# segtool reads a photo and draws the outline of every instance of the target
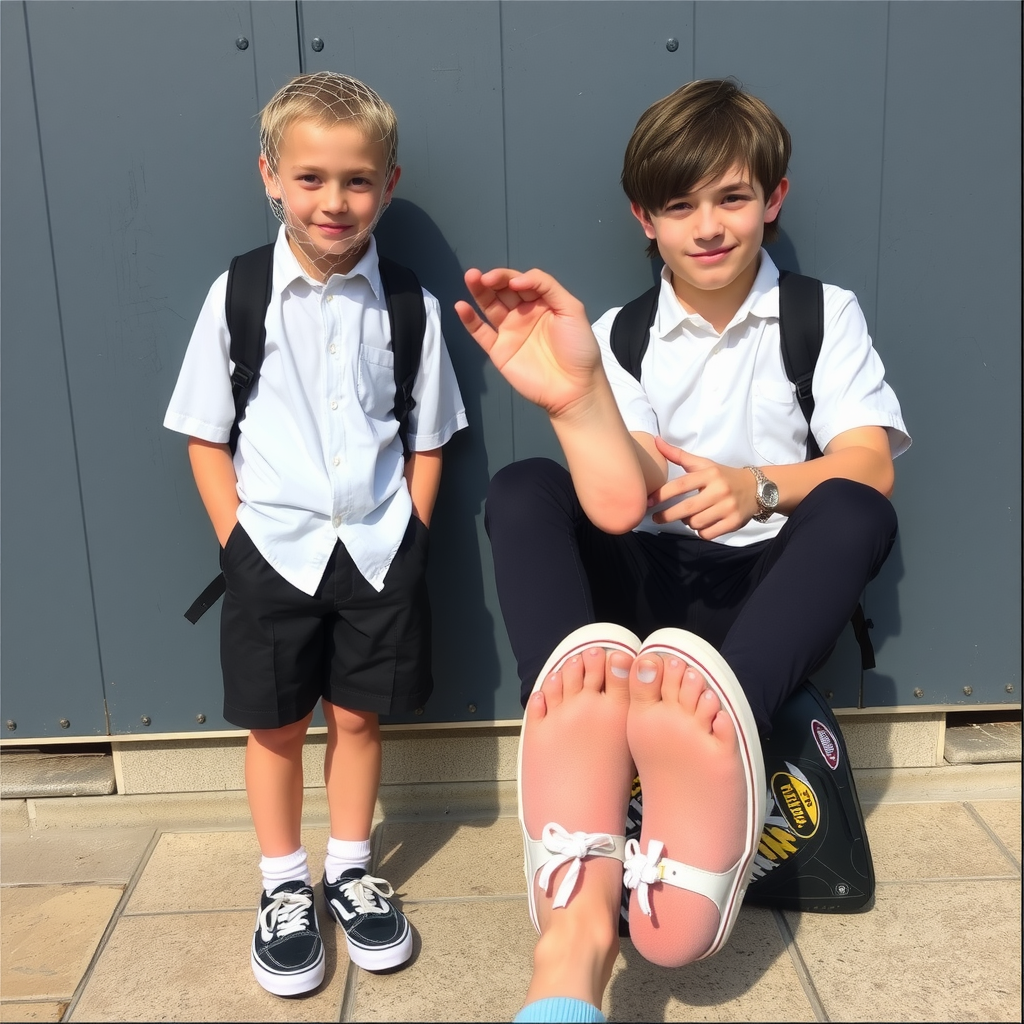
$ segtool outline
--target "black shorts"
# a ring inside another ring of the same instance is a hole
[[[299,721],[312,711],[321,698],[346,709],[384,714],[401,713],[421,707],[432,692],[431,659],[431,620],[425,578],[429,530],[413,516],[385,579],[383,590],[378,593],[362,576],[342,543],[338,542],[315,594],[311,597],[290,584],[264,559],[242,527],[236,524],[220,556],[226,584],[221,623],[221,658],[225,690],[224,717],[235,726],[251,729],[277,729]]]

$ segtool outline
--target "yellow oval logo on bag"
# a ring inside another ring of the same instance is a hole
[[[815,793],[808,784],[787,772],[778,772],[771,779],[771,789],[777,805],[796,834],[800,837],[806,839],[814,835],[818,827],[820,816],[820,806]]]

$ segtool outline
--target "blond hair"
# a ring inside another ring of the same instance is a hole
[[[263,109],[260,116],[260,141],[261,151],[271,171],[276,173],[281,140],[286,129],[299,120],[309,120],[327,128],[347,120],[353,122],[361,128],[369,140],[382,142],[384,148],[386,175],[390,176],[397,163],[398,132],[396,115],[392,107],[373,90],[357,79],[336,72],[320,72],[296,77],[278,91]]]
[[[791,136],[781,121],[764,102],[744,92],[730,80],[702,80],[687,84],[649,107],[638,121],[626,148],[621,183],[628,198],[648,214],[657,214],[671,199],[688,193],[704,183],[725,174],[733,165],[746,168],[763,190],[766,199],[775,191],[787,170],[791,152]],[[764,241],[773,242],[778,234],[778,218],[765,225]],[[657,255],[657,244],[652,241],[648,248],[649,255]]]

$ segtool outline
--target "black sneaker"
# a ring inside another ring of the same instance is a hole
[[[276,995],[287,996],[302,994],[317,988],[323,980],[325,971],[324,950],[318,927],[312,889],[302,881],[290,881],[281,884],[270,894],[263,893],[252,944],[251,965],[256,979],[263,988]]]
[[[391,904],[388,898],[394,895],[393,887],[384,879],[371,876],[358,867],[344,872],[336,883],[330,883],[324,876],[323,889],[329,911],[345,931],[349,956],[354,963],[367,970],[383,970],[401,965],[412,956],[412,933],[407,918]]]

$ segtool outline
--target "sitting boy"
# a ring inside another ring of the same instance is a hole
[[[390,902],[391,885],[370,875],[370,833],[380,776],[381,748],[378,715],[418,709],[431,694],[430,617],[424,576],[430,519],[439,484],[442,446],[467,420],[441,332],[438,302],[423,291],[426,322],[408,426],[408,459],[399,436],[391,329],[372,231],[398,182],[397,123],[393,109],[363,83],[335,73],[297,77],[277,93],[262,111],[259,166],[268,198],[283,224],[275,243],[262,372],[241,420],[235,453],[228,444],[235,419],[229,333],[225,313],[226,273],[213,284],[194,330],[164,424],[186,435],[195,481],[220,543],[226,590],[220,631],[226,720],[249,731],[245,765],[246,790],[262,857],[263,890],[251,951],[251,965],[259,985],[280,996],[316,989],[325,975],[308,859],[301,840],[304,738],[318,700],[329,727],[324,768],[331,827],[322,883],[328,911],[345,930],[350,960],[372,971],[396,967],[412,955],[409,922]]]
[[[589,328],[581,304],[541,271],[470,270],[465,279],[486,320],[459,303],[460,318],[514,388],[548,412],[569,468],[539,458],[510,465],[494,476],[486,507],[502,614],[518,664],[526,713],[521,744],[520,792],[531,913],[540,933],[524,1020],[597,1020],[618,947],[616,924],[623,873],[631,890],[630,934],[638,950],[651,961],[673,967],[710,955],[724,945],[739,910],[763,822],[765,785],[759,738],[769,736],[775,711],[828,654],[895,539],[892,459],[909,445],[898,402],[887,384],[854,295],[824,286],[824,339],[813,380],[814,412],[809,428],[823,456],[805,462],[808,427],[782,363],[779,328],[779,273],[761,244],[773,237],[788,188],[789,134],[768,106],[723,80],[690,83],[643,113],[627,146],[622,181],[633,212],[665,267],[639,381],[620,365],[608,344],[615,308]],[[621,825],[635,766],[644,789],[641,843],[624,843]]]

